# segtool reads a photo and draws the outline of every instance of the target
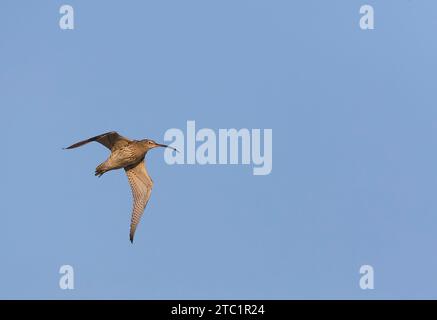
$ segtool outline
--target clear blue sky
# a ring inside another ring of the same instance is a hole
[[[260,298],[265,299],[318,298],[437,298],[437,167],[437,82],[437,1],[340,1],[236,0],[216,1],[0,1],[0,91],[1,173],[0,230],[0,298],[114,298],[155,299],[190,298]],[[110,172],[99,179],[93,176],[94,168],[107,157],[107,150],[95,143],[69,152],[61,148],[81,139],[114,129],[131,138],[152,138],[161,142],[167,128],[184,128],[187,120],[195,120],[197,126],[211,128],[273,128],[273,172],[267,176],[253,176],[250,166],[166,165],[162,150],[153,150],[146,160],[156,185],[132,246],[128,239],[131,205],[130,189],[123,171]],[[61,31],[58,26],[60,4],[70,3],[75,9],[75,31]],[[359,7],[367,3],[375,5],[375,31],[359,30]],[[75,290],[63,291],[58,287],[60,265],[71,264],[75,271]],[[371,264],[375,271],[375,290],[362,291],[358,285],[360,265]]]

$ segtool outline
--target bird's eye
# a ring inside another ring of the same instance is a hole
[[[152,141],[148,141],[148,144],[153,144],[153,142]]]

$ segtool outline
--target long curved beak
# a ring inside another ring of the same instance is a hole
[[[177,149],[164,144],[156,144],[157,146],[162,147],[169,148],[177,152],[179,152]]]

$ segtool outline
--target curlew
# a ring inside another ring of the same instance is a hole
[[[135,140],[131,140],[120,135],[113,131],[96,136],[76,143],[64,149],[73,149],[94,141],[99,143],[108,148],[111,152],[109,158],[98,166],[95,171],[95,175],[100,177],[105,173],[109,171],[124,168],[131,188],[133,199],[133,205],[130,229],[130,240],[133,244],[134,235],[139,222],[150,197],[151,191],[153,186],[153,182],[148,173],[145,166],[145,156],[149,150],[158,147],[167,147],[177,151],[177,150],[167,145],[157,143],[151,139]]]

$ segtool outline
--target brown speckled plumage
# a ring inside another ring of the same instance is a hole
[[[156,143],[155,141],[146,139],[138,141],[128,139],[113,131],[96,136],[76,143],[65,149],[71,149],[79,147],[93,141],[101,143],[111,151],[109,158],[104,162],[97,166],[95,173],[96,176],[101,176],[108,171],[124,168],[130,185],[133,197],[133,206],[130,230],[130,241],[133,242],[134,234],[149,199],[153,185],[153,182],[147,172],[144,159],[147,152],[151,149],[157,147],[169,147],[165,145]]]

